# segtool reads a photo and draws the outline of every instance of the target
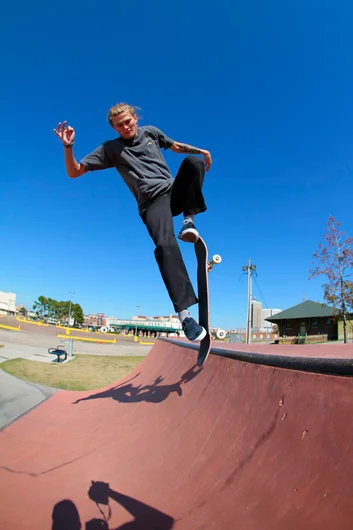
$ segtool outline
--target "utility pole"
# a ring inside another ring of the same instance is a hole
[[[246,343],[251,343],[251,313],[252,291],[252,277],[253,271],[257,270],[256,269],[256,265],[255,264],[251,264],[251,260],[249,258],[248,261],[248,265],[242,267],[243,271],[247,272],[248,276],[248,295],[247,312],[247,316],[246,339]]]

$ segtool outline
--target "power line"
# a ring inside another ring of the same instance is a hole
[[[258,275],[255,275],[254,278],[255,283],[260,293],[260,295],[262,298],[264,302],[267,309],[269,309],[269,307],[262,293],[257,281],[256,276]]]

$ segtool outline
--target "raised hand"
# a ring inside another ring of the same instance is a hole
[[[67,120],[62,123],[58,123],[57,129],[53,129],[55,134],[59,137],[64,146],[65,145],[71,145],[74,143],[75,137],[75,133],[74,129],[70,126],[66,127]]]
[[[109,495],[110,489],[109,484],[101,481],[92,481],[91,485],[88,492],[88,495],[90,499],[99,504],[108,505],[109,503]]]

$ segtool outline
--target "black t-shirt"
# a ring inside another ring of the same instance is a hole
[[[172,146],[174,142],[156,127],[150,126],[138,127],[136,136],[130,140],[126,140],[120,137],[103,143],[91,153],[83,158],[80,162],[90,171],[100,170],[115,167],[137,200],[140,216],[144,212],[149,203],[159,195],[166,192],[172,187],[173,179],[160,148],[166,149]]]

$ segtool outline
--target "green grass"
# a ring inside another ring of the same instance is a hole
[[[73,360],[67,363],[48,363],[32,361],[20,358],[14,359],[1,363],[0,368],[6,372],[12,375],[25,380],[31,382],[62,389],[78,391],[96,389],[110,384],[129,374],[145,357],[141,356],[103,356],[83,355],[77,354]]]

